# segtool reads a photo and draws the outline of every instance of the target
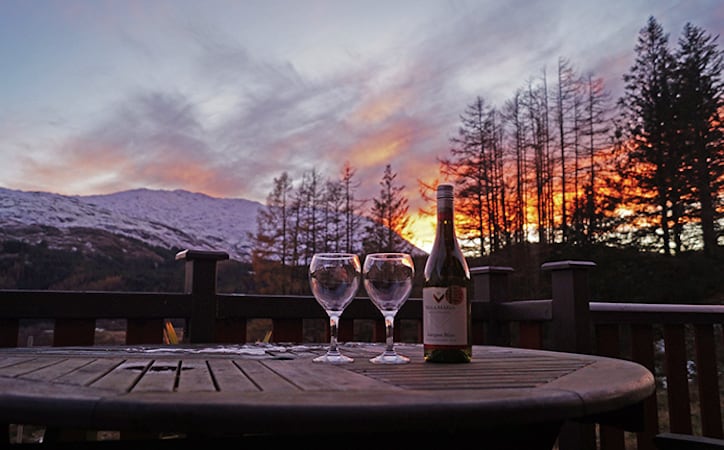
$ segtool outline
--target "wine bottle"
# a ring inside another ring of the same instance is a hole
[[[467,263],[459,246],[454,227],[453,185],[444,183],[437,186],[437,226],[435,240],[424,270],[425,282],[423,289],[423,332],[424,360],[428,362],[453,363],[470,362],[472,357],[471,334],[471,307],[467,292],[470,280],[470,275]]]

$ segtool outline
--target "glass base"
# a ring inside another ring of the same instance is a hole
[[[375,357],[370,359],[369,361],[376,364],[405,364],[410,362],[409,358],[405,356],[398,354],[394,352],[385,352]]]
[[[348,357],[339,353],[333,353],[329,352],[324,355],[314,358],[313,362],[325,363],[334,364],[344,364],[354,362],[353,358]]]

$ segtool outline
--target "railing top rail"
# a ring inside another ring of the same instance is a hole
[[[89,317],[122,317],[133,318],[170,317],[190,317],[192,312],[191,306],[193,295],[176,292],[57,291],[38,290],[0,289],[0,318]],[[669,304],[590,302],[591,319],[597,323],[611,322],[626,323],[724,323],[724,305],[712,304]],[[318,308],[311,295],[285,295],[225,293],[213,294],[220,302],[218,312],[220,316],[250,317],[262,313],[268,317],[307,315]],[[488,302],[474,302],[476,317],[490,317],[491,312],[498,320],[551,320],[551,299],[538,300],[520,300],[499,302],[494,312]],[[346,317],[377,317],[377,310],[368,305],[367,297],[357,296]],[[417,312],[413,313],[421,299],[410,298],[402,316],[419,316]],[[278,311],[280,303],[286,305],[283,312]]]
[[[703,324],[710,325],[724,323],[724,305],[706,304],[666,304],[622,303],[590,302],[591,319],[595,323],[613,323],[623,324],[627,323],[650,324]]]
[[[155,292],[88,291],[55,291],[33,290],[0,290],[0,318],[25,318],[29,319],[50,318],[142,318],[169,317],[188,317],[191,312],[191,296],[183,293]]]
[[[640,313],[675,313],[698,314],[709,314],[724,315],[724,305],[714,304],[671,304],[629,303],[601,302],[590,302],[590,308],[592,312],[617,312]]]

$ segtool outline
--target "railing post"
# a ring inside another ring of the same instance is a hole
[[[588,280],[588,270],[596,266],[595,262],[585,261],[569,261],[548,262],[542,265],[542,270],[551,271],[552,291],[552,328],[553,346],[555,350],[582,353],[592,353],[592,341],[591,337],[592,329],[590,314]]]
[[[595,263],[588,261],[568,261],[549,262],[542,265],[542,270],[551,271],[552,297],[552,318],[551,329],[553,340],[553,350],[581,353],[591,353],[593,349],[591,336],[592,326],[590,315],[588,280],[588,270],[595,267]],[[561,429],[558,440],[558,449],[563,450],[591,450],[595,448],[595,431],[592,424],[565,423]]]
[[[184,292],[192,295],[192,309],[188,327],[188,340],[192,343],[213,342],[215,335],[215,326],[218,306],[216,297],[217,261],[229,259],[229,255],[225,252],[190,250],[185,250],[176,254],[176,260],[185,260],[185,285]]]
[[[0,347],[17,347],[18,341],[19,323],[18,319],[9,318],[11,319],[0,319]]]
[[[470,269],[473,285],[474,294],[472,302],[486,302],[491,304],[491,316],[487,323],[482,320],[474,320],[472,325],[473,329],[473,343],[478,344],[486,343],[490,345],[510,345],[510,332],[507,324],[496,320],[496,314],[495,305],[510,300],[509,287],[509,274],[513,272],[513,268],[501,266],[483,266]],[[487,327],[487,333],[483,330]]]

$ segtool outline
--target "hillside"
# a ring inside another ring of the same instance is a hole
[[[0,188],[0,240],[18,241],[33,244],[43,243],[50,249],[90,252],[99,251],[92,247],[94,239],[87,236],[91,230],[106,232],[124,238],[137,240],[154,247],[169,249],[192,249],[226,251],[232,260],[241,262],[250,260],[251,250],[248,235],[257,231],[257,213],[265,205],[245,199],[215,198],[207,195],[180,190],[175,191],[139,189],[105,195],[83,196],[66,196],[52,193],[19,191]],[[410,244],[411,252],[418,256],[426,253]],[[370,219],[361,217],[362,229]]]
[[[60,230],[47,228],[42,229],[43,234],[52,239],[54,234],[63,233],[66,240],[75,239],[85,241],[95,251],[82,251],[77,248],[73,249],[50,248],[45,241],[35,244],[13,240],[0,240],[0,289],[101,290],[112,291],[161,292],[181,292],[184,286],[184,263],[175,260],[176,249],[169,249],[151,246],[141,241],[94,229],[80,229]],[[220,292],[253,292],[254,288],[250,264],[228,259],[219,263],[218,288]]]
[[[51,193],[18,191],[0,188],[0,240],[17,240],[36,244],[44,241],[49,248],[71,250],[75,247],[91,251],[79,230],[97,230],[140,241],[149,245],[170,249],[190,248],[227,251],[232,259],[245,260],[249,253],[247,233],[255,231],[257,211],[264,205],[244,199],[223,199],[181,190],[169,191],[141,189],[96,196],[65,196]],[[45,230],[57,230],[44,235]]]

